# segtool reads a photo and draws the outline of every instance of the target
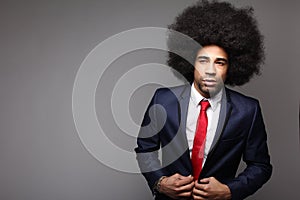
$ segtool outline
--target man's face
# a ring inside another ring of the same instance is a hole
[[[220,91],[225,81],[228,68],[228,56],[224,49],[218,46],[214,45],[208,45],[199,50],[197,54],[195,62],[194,81],[196,90],[203,96],[207,98],[213,96]]]

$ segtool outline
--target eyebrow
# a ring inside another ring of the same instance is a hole
[[[209,60],[210,58],[206,56],[198,56],[197,59],[205,59]]]
[[[229,61],[225,58],[216,58],[216,61],[223,61],[227,63]],[[201,59],[210,60],[210,58],[206,56],[198,56],[197,59]]]
[[[216,61],[223,61],[227,63],[229,61],[227,59],[223,58],[217,58]]]

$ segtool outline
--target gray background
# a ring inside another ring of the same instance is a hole
[[[85,148],[78,137],[72,117],[72,90],[75,77],[80,65],[89,52],[100,42],[117,33],[133,28],[148,26],[166,27],[182,9],[194,2],[194,0],[180,1],[169,0],[161,1],[140,1],[136,0],[118,1],[114,0],[96,1],[73,0],[53,1],[39,0],[18,1],[0,0],[0,91],[1,99],[0,110],[1,114],[0,127],[0,199],[27,200],[106,199],[151,199],[151,195],[146,183],[141,175],[124,173],[110,168],[97,161]],[[299,87],[299,64],[300,34],[299,17],[300,2],[290,0],[284,1],[234,0],[236,6],[249,5],[254,7],[262,32],[265,36],[267,57],[262,76],[255,78],[247,85],[236,89],[260,100],[268,133],[268,141],[274,169],[272,178],[262,189],[249,199],[299,199],[300,162],[298,125]],[[119,146],[132,151],[134,145],[133,141],[112,131],[113,124],[102,105],[109,105],[109,95],[112,85],[118,78],[133,66],[144,63],[155,62],[164,63],[165,52],[145,50],[123,56],[111,65],[100,82],[107,86],[98,89],[96,96],[99,121],[104,120],[109,138]],[[138,123],[150,96],[157,85],[149,85],[137,91],[130,105],[133,118]]]

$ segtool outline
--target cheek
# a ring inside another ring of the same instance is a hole
[[[201,71],[200,70],[195,68],[194,73],[194,78],[195,80],[199,80],[201,77]]]
[[[194,70],[194,80],[198,80],[199,76],[199,72],[195,69]]]
[[[222,66],[224,67],[220,67],[216,68],[218,78],[223,78],[221,79],[225,80],[227,75],[228,67],[224,66],[226,67]]]
[[[227,76],[227,68],[226,70],[222,70],[221,75],[221,77],[225,83],[225,81]]]
[[[194,75],[197,75],[198,77],[203,75],[204,74],[203,70],[204,71],[203,67],[195,66],[194,71]]]

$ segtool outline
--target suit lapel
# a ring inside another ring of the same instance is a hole
[[[190,158],[189,150],[186,132],[186,125],[188,108],[190,97],[190,85],[188,85],[178,97],[178,115],[180,119],[178,120],[180,121],[179,134],[181,134],[184,145],[184,147],[186,150],[184,154],[184,158],[186,161],[186,163],[185,163],[187,167],[190,171],[192,174],[192,166]]]
[[[224,88],[222,97],[221,102],[221,108],[220,112],[219,119],[215,136],[209,152],[205,163],[199,178],[200,179],[205,177],[205,175],[211,166],[210,166],[207,164],[211,162],[208,160],[211,160],[214,152],[217,147],[219,141],[222,136],[223,133],[231,114],[233,108],[231,103],[229,93],[227,89],[225,88]]]
[[[209,154],[213,151],[216,146],[217,143],[221,136],[226,125],[232,110],[232,106],[230,102],[230,98],[226,89],[224,87],[223,92],[223,93],[221,101],[221,106],[218,123],[215,135],[210,149]]]
[[[177,93],[176,95],[178,99],[178,114],[180,123],[179,127],[179,131],[180,137],[183,142],[184,146],[184,149],[188,149],[188,143],[186,133],[186,124],[188,108],[190,97],[190,86],[186,86],[182,91],[181,95]],[[227,90],[224,88],[222,97],[221,102],[221,106],[218,124],[217,127],[216,133],[213,140],[208,156],[210,156],[213,152],[221,136],[229,118],[232,110],[232,106],[231,104],[229,95]],[[191,172],[192,172],[192,166],[189,151],[186,151],[183,156],[186,160],[186,165]]]
[[[188,147],[188,144],[186,134],[186,125],[187,115],[189,100],[190,94],[190,90],[187,88],[181,95],[179,99],[179,106],[178,111],[180,112],[178,116],[180,117],[180,132],[183,133],[184,133],[185,137],[184,136],[185,143]]]

